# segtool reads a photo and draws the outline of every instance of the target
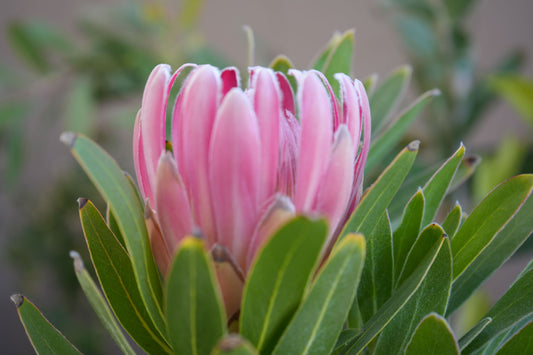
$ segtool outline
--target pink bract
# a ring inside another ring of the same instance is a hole
[[[170,66],[161,63],[152,71],[145,88],[141,108],[136,119],[133,142],[135,170],[142,195],[147,201],[147,221],[154,257],[163,274],[167,272],[173,253],[182,238],[191,234],[202,234],[213,252],[220,284],[229,316],[238,310],[244,278],[259,248],[279,226],[296,214],[326,217],[329,223],[328,247],[335,240],[338,229],[355,207],[361,195],[364,168],[370,143],[370,113],[368,99],[362,83],[343,74],[335,74],[340,86],[341,100],[337,100],[330,85],[322,74],[316,71],[289,71],[296,80],[298,89],[295,96],[286,77],[267,68],[251,67],[248,88],[241,88],[238,70],[230,67],[223,70],[207,65],[185,64],[172,75]],[[166,150],[166,119],[169,94],[176,78],[185,67],[193,67],[175,101],[171,117],[171,151]]]

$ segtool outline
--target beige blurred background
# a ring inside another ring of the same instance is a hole
[[[327,1],[309,0],[274,0],[266,1],[210,0],[205,2],[205,10],[201,16],[199,27],[204,40],[242,68],[246,65],[246,43],[242,25],[250,25],[255,32],[258,48],[267,58],[283,52],[290,57],[297,67],[308,66],[314,55],[328,40],[334,31],[356,28],[355,76],[364,77],[375,72],[385,74],[407,61],[403,48],[389,18],[383,12],[376,0],[331,0]],[[527,57],[523,74],[533,78],[533,0],[480,0],[468,24],[474,34],[475,54],[481,70],[492,67],[503,54],[515,48],[523,48]],[[95,0],[91,1],[73,0],[1,0],[0,28],[4,28],[8,22],[17,19],[37,19],[55,24],[65,31],[74,31],[75,16],[84,11],[89,11],[92,6],[110,4],[121,0]],[[14,290],[14,277],[8,267],[1,263],[0,280],[0,354],[26,354],[31,352],[31,348],[8,296],[18,290]],[[471,137],[467,137],[465,144],[471,153],[488,143],[497,143],[504,133],[530,140],[530,131],[509,106],[502,102],[493,109],[489,116]],[[29,133],[41,143],[30,145],[28,152],[31,166],[28,175],[39,175],[44,190],[47,181],[61,172],[66,164],[72,164],[67,152],[58,140],[60,126],[48,137],[39,137],[39,132]],[[497,296],[512,280],[528,259],[523,258],[514,261],[505,274],[499,273],[490,279]],[[17,67],[17,62],[10,52],[5,36],[0,34],[0,61]],[[0,215],[25,214],[5,199],[0,190]],[[43,160],[31,151],[46,149],[50,159]],[[0,235],[0,249],[10,235]],[[130,164],[129,147],[123,157]],[[28,177],[21,179],[22,184],[32,182]],[[40,296],[32,294],[32,299],[38,303]],[[181,63],[170,63],[175,67]],[[265,66],[269,62],[259,62]]]

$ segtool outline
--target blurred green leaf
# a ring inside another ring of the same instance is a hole
[[[36,353],[43,355],[58,355],[81,354],[42,314],[30,301],[20,294],[10,296],[17,308],[18,313],[22,323]]]
[[[445,0],[444,3],[450,16],[454,19],[457,20],[467,15],[469,10],[473,7],[477,0]]]
[[[332,350],[341,331],[356,291],[363,266],[365,255],[365,241],[362,235],[347,235],[329,257],[326,263],[322,268],[280,340],[273,353],[277,355],[288,354],[311,354],[328,353]]]
[[[181,2],[181,5],[179,17],[179,22],[181,26],[184,30],[188,30],[197,22],[200,15],[204,7],[204,0],[186,0]]]
[[[451,355],[455,354],[459,355],[459,349],[453,333],[445,319],[438,314],[432,313],[424,318],[417,327],[406,349],[406,355],[430,354],[439,355]]]
[[[481,347],[495,336],[516,324],[518,322],[533,314],[533,261],[525,269],[505,294],[498,301],[485,316],[492,318],[492,322],[486,326],[483,330],[464,350],[464,354],[471,354]]]
[[[354,42],[355,30],[349,30],[341,35],[333,37],[332,41],[334,44],[328,54],[323,66],[320,69],[313,67],[324,73],[334,92],[336,97],[339,97],[340,89],[340,85],[334,77],[334,74],[339,73],[343,73],[351,77],[351,71],[354,49]]]
[[[372,129],[373,135],[381,133],[388,123],[388,118],[392,111],[400,103],[404,96],[410,81],[412,70],[410,66],[402,66],[393,71],[376,89],[374,93],[369,98],[369,102],[372,115]],[[410,119],[404,118],[403,120],[409,121]]]
[[[462,350],[467,346],[469,345],[471,341],[477,337],[483,330],[484,328],[492,322],[492,318],[488,317],[487,317],[485,318],[484,318],[480,321],[465,334],[459,341],[459,345],[461,350]]]
[[[162,293],[159,275],[154,262],[144,220],[143,206],[140,204],[137,193],[130,183],[128,179],[115,161],[99,146],[83,135],[66,132],[61,135],[61,140],[70,148],[73,155],[109,205],[116,218],[130,255],[137,284],[147,310],[160,334],[166,335],[165,326],[161,309],[161,303]]]
[[[362,80],[362,82],[368,97],[371,97],[375,91],[378,79],[378,75],[375,73],[371,75]]]
[[[75,78],[71,88],[65,99],[65,109],[64,118],[65,126],[67,130],[86,134],[90,134],[95,124],[95,105],[92,93],[92,87],[89,78],[84,76],[80,76]]]
[[[456,232],[460,225],[462,216],[462,209],[459,203],[457,201],[454,207],[449,213],[443,223],[442,226],[444,230],[451,240],[453,238]]]
[[[93,309],[104,326],[124,354],[135,354],[135,353],[125,338],[120,327],[116,321],[103,296],[87,271],[79,254],[72,251],[70,255],[74,260],[74,267],[77,278],[87,298]]]
[[[241,337],[237,334],[229,334],[219,342],[213,350],[211,354],[214,355],[257,355],[259,354],[255,348],[245,339]]]
[[[244,288],[240,319],[240,333],[254,344],[261,353],[271,353],[300,303],[307,285],[317,265],[319,256],[327,233],[326,223],[322,220],[312,221],[304,217],[296,217],[284,226],[261,248],[249,272],[247,281]]]
[[[438,48],[438,41],[435,33],[429,20],[413,15],[404,15],[406,16],[396,18],[396,25],[405,43],[409,50],[410,54],[417,58],[422,58],[424,59],[430,57],[435,56]]]
[[[517,75],[510,74],[508,75],[498,75],[494,76],[489,79],[489,86],[499,94],[503,96],[520,115],[528,122],[533,125],[533,80],[528,79]]]
[[[170,349],[158,333],[145,307],[137,285],[130,256],[111,231],[94,205],[88,200],[80,199],[80,217],[88,248],[91,256],[92,262],[105,295],[116,316],[124,328],[137,343],[149,353],[164,354],[170,353]]]
[[[175,354],[188,354],[209,355],[214,347],[226,332],[225,322],[226,318],[220,292],[211,259],[207,255],[203,241],[195,237],[187,237],[181,242],[174,259],[168,277],[166,285],[166,319],[168,326],[169,339]]]
[[[506,355],[525,354],[529,354],[533,353],[533,342],[530,340],[533,339],[533,321],[531,321],[503,345],[498,351],[495,355]]]

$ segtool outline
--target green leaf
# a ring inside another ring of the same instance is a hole
[[[275,71],[283,73],[286,77],[291,85],[293,92],[296,92],[298,86],[296,80],[293,76],[288,74],[289,70],[295,66],[292,63],[289,58],[283,55],[279,55],[273,60],[269,66],[271,68]]]
[[[152,256],[150,245],[144,220],[143,206],[140,204],[137,193],[115,161],[99,146],[83,135],[66,132],[61,135],[61,140],[70,147],[73,155],[110,206],[113,213],[116,217],[120,230],[130,255],[137,284],[144,303],[149,314],[159,332],[165,337],[166,332],[161,309],[162,290],[160,278]]]
[[[260,250],[249,272],[248,278],[243,293],[240,322],[240,333],[249,340],[262,353],[270,353],[279,339],[300,303],[306,287],[317,265],[320,253],[327,234],[327,226],[324,220],[313,221],[303,217],[296,217],[280,229]]]
[[[394,282],[396,283],[399,277],[403,265],[411,248],[415,242],[419,234],[424,210],[424,204],[425,202],[423,192],[420,188],[417,193],[413,195],[406,207],[400,224],[393,234],[394,269]]]
[[[413,141],[399,153],[393,161],[382,173],[369,189],[366,190],[358,205],[341,232],[338,243],[347,233],[360,233],[364,235],[371,235],[371,232],[383,214],[403,182],[409,171],[416,157],[419,146],[419,141]]]
[[[214,355],[257,355],[258,353],[256,349],[245,339],[241,337],[237,334],[229,334],[221,340],[213,350],[211,354]]]
[[[390,152],[400,141],[409,127],[425,106],[435,96],[440,95],[440,91],[436,90],[430,90],[422,95],[412,104],[399,114],[397,118],[388,123],[386,127],[384,127],[382,133],[376,138],[372,140],[372,144],[370,148],[365,169],[367,171],[372,171],[373,168],[379,165]],[[371,111],[373,115],[375,115],[374,111]]]
[[[385,212],[368,236],[366,242],[366,255],[360,283],[354,303],[357,302],[362,321],[364,322],[371,318],[386,301],[390,298],[393,288],[393,264],[392,239],[390,223],[387,212]],[[348,324],[352,327],[356,324]]]
[[[445,319],[439,315],[434,313],[425,317],[417,327],[406,349],[406,355],[430,354],[439,355],[448,355],[459,354],[459,349],[453,333]]]
[[[459,341],[459,345],[461,350],[463,350],[470,344],[472,340],[478,336],[484,329],[484,328],[492,322],[492,318],[488,317],[487,317],[485,318],[484,318],[480,321],[463,336],[461,338]]]
[[[370,107],[372,114],[372,130],[373,134],[377,134],[381,132],[386,125],[388,116],[392,111],[400,102],[403,98],[410,80],[412,69],[408,66],[402,66],[394,71],[386,78],[384,82],[379,85],[373,94],[369,99]]]
[[[66,105],[64,115],[64,120],[67,129],[76,132],[80,132],[86,134],[90,134],[91,130],[95,121],[94,118],[94,101],[90,79],[88,77],[78,76],[74,81],[70,90],[65,99]]]
[[[375,354],[390,354],[394,348],[394,353],[403,354],[415,330],[416,325],[428,314],[432,312],[443,315],[445,311],[450,291],[452,277],[452,263],[449,239],[444,237],[441,228],[439,240],[445,240],[436,258],[423,281],[416,291],[402,308],[383,330],[380,335],[376,345]],[[432,232],[422,232],[421,236]],[[432,250],[426,249],[426,254]],[[415,244],[414,249],[418,246]],[[426,230],[430,230],[429,226]]]
[[[27,335],[36,353],[42,355],[55,354],[60,355],[77,354],[81,354],[44,316],[32,303],[23,296],[19,294],[14,294],[11,298],[17,308],[18,313]]]
[[[435,173],[423,188],[425,200],[425,207],[422,227],[432,222],[443,199],[446,194],[457,169],[463,158],[465,151],[465,147],[461,144],[459,148]]]
[[[508,355],[525,354],[529,354],[533,353],[533,321],[531,321],[517,333],[500,348],[496,355]]]
[[[115,315],[123,327],[138,344],[149,353],[158,354],[167,354],[172,352],[156,329],[145,307],[135,279],[132,262],[129,255],[109,228],[95,206],[88,200],[80,199],[80,217],[84,233],[93,264],[104,293]]]
[[[351,341],[352,341],[362,334],[363,330],[361,329],[348,328],[343,330],[339,336],[335,345],[334,350],[331,354],[333,355],[337,355],[341,354],[344,349],[349,343]]]
[[[111,310],[97,286],[87,271],[80,256],[77,252],[71,251],[70,255],[74,260],[74,267],[77,278],[83,291],[96,314],[121,350],[125,354],[136,354],[124,336],[120,327],[116,321]]]
[[[207,254],[203,241],[194,237],[187,237],[181,243],[173,262],[168,276],[166,288],[166,318],[168,326],[169,338],[175,354],[210,354],[212,350],[226,332],[225,322],[226,318],[218,285],[214,273],[214,268]]]
[[[504,97],[521,116],[531,124],[533,124],[533,80],[514,74],[509,74],[507,75],[501,75],[495,76],[489,79],[489,83],[490,87]]]
[[[508,328],[504,331],[500,333],[489,341],[482,347],[473,354],[480,355],[491,355],[496,353],[501,347],[506,342],[521,330],[524,326],[533,321],[533,317],[531,314],[530,316],[523,318],[512,326]]]
[[[533,263],[530,263],[522,274],[518,278],[509,289],[491,309],[485,317],[492,317],[492,322],[485,327],[482,331],[464,350],[464,354],[468,354],[472,353],[481,347],[495,336],[511,327],[521,320],[533,315]]]
[[[514,253],[530,234],[533,228],[530,222],[533,218],[533,198],[531,194],[533,187],[533,175],[521,175],[504,182],[482,201],[462,225],[452,240],[452,250],[454,257],[454,281],[452,295],[447,313],[450,314],[466,300],[481,284],[489,276]]]
[[[109,228],[116,238],[120,243],[125,250],[126,248],[124,238],[121,233],[118,224],[117,220],[110,208],[109,204],[107,204],[106,213],[106,222]]]
[[[380,309],[365,325],[365,329],[362,335],[355,338],[342,352],[342,354],[356,354],[362,351],[389,323],[405,305],[420,286],[426,277],[438,254],[446,238],[442,238],[434,247],[415,271],[394,293],[390,298]]]
[[[470,10],[476,2],[478,0],[445,0],[444,3],[446,6],[449,16],[453,19],[457,21],[459,20],[468,14]]]
[[[443,223],[442,226],[446,233],[451,239],[455,234],[461,223],[461,220],[463,213],[460,205],[457,201],[454,207],[449,213]]]
[[[322,354],[331,352],[341,331],[356,291],[365,257],[365,241],[362,235],[348,235],[329,257],[290,323],[275,349],[273,354],[281,355],[286,354]]]
[[[362,80],[363,85],[368,96],[370,97],[374,92],[376,88],[378,78],[378,74],[375,73]]]
[[[336,42],[329,52],[327,57],[320,71],[323,72],[330,84],[336,97],[339,97],[340,89],[340,84],[334,78],[335,73],[343,73],[351,77],[351,71],[354,48],[354,42],[355,30],[349,30],[331,40]]]

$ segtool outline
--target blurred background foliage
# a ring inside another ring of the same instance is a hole
[[[8,201],[25,213],[15,222],[2,215],[3,231],[10,236],[2,252],[17,272],[17,281],[29,293],[36,294],[31,288],[53,295],[46,307],[48,317],[60,328],[71,328],[71,338],[85,353],[100,353],[102,334],[97,318],[87,317],[86,304],[77,287],[68,252],[73,249],[85,251],[74,198],[83,195],[98,196],[85,176],[72,164],[59,171],[43,192],[42,185],[31,183],[39,174],[28,168],[28,148],[33,138],[27,132],[35,122],[41,122],[37,129],[52,127],[85,133],[95,139],[124,164],[131,164],[130,144],[133,123],[147,77],[154,66],[162,62],[178,65],[185,62],[208,63],[218,66],[227,65],[225,58],[206,44],[198,27],[198,20],[203,8],[203,1],[183,0],[178,7],[170,9],[163,0],[148,2],[130,2],[121,6],[109,5],[94,8],[78,18],[75,32],[67,33],[48,23],[31,20],[10,23],[5,32],[12,50],[21,63],[15,68],[0,65],[0,156],[1,188]],[[525,59],[519,50],[506,54],[494,68],[483,72],[478,68],[473,48],[474,43],[466,25],[476,6],[476,0],[378,0],[380,7],[397,29],[411,64],[415,95],[438,87],[442,91],[425,112],[423,122],[408,133],[406,140],[420,137],[429,155],[425,161],[433,163],[445,159],[484,120],[489,109],[497,100],[504,99],[533,128],[533,81],[519,73]],[[486,147],[480,153],[483,159],[465,196],[474,204],[498,183],[511,176],[533,170],[533,140],[519,141],[513,137],[502,137],[501,144]],[[76,322],[66,323],[70,309],[78,309]],[[257,62],[269,63],[272,58],[256,58]],[[410,76],[411,72],[402,67],[398,73]]]

